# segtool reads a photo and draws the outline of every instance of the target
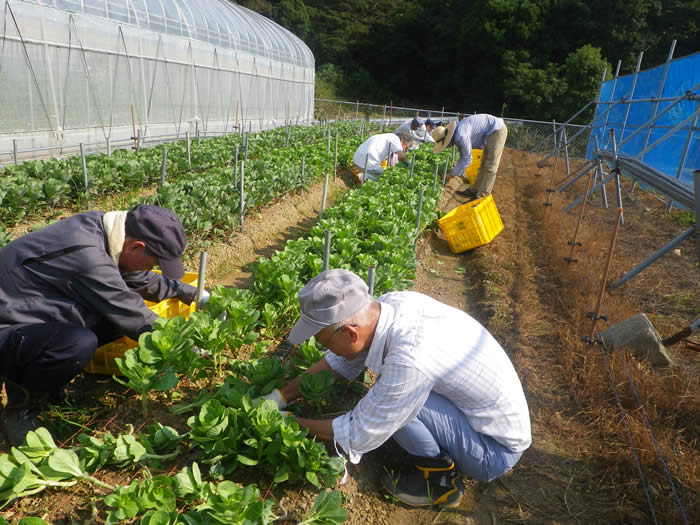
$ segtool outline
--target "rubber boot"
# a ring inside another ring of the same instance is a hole
[[[454,461],[445,451],[440,456],[433,458],[411,456],[414,465],[406,471],[396,474],[388,472],[383,473],[380,481],[385,489],[400,501],[408,505],[423,507],[434,505],[438,505],[450,508],[456,507],[459,503],[465,490],[460,472],[455,468]]]
[[[5,381],[5,390],[7,398],[7,402],[0,415],[0,425],[7,436],[12,446],[19,446],[25,443],[27,432],[36,430],[42,425],[38,418],[41,410],[41,403],[46,398],[45,394],[37,395],[32,393],[23,387],[14,383],[9,381]]]

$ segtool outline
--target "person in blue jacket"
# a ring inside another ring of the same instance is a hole
[[[186,244],[184,228],[176,215],[170,209],[148,205],[139,205],[129,211],[91,211],[78,214],[16,239],[0,249],[0,381],[5,383],[6,403],[0,415],[0,422],[12,445],[22,444],[28,431],[38,429],[41,405],[47,400],[62,401],[65,396],[65,387],[89,362],[98,347],[122,335],[137,339],[140,334],[151,330],[158,316],[147,307],[143,300],[158,301],[175,297],[188,304],[195,299],[197,288],[178,281],[184,276],[182,257]],[[163,274],[148,271],[159,265]]]
[[[445,147],[456,146],[459,151],[459,159],[448,177],[460,177],[464,176],[466,169],[472,162],[472,148],[483,149],[482,161],[474,184],[456,192],[460,196],[467,197],[468,201],[488,196],[492,192],[501,158],[507,137],[507,127],[503,119],[489,114],[474,114],[458,122],[451,122],[445,125],[436,127],[431,136],[435,140],[434,153],[440,153]]]

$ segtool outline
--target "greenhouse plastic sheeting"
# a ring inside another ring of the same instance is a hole
[[[314,94],[314,56],[296,35],[258,14],[225,0],[0,0],[2,37],[0,53],[0,154],[11,150],[13,138],[24,148],[131,138],[137,129],[143,137],[199,131],[215,133],[266,129],[290,122],[303,124],[313,120]]]
[[[666,64],[638,73],[635,84],[634,75],[623,76],[603,83],[599,100],[616,102],[622,98],[629,99],[629,103],[612,104],[598,104],[593,131],[588,149],[588,157],[592,158],[594,147],[593,137],[597,137],[601,148],[611,150],[610,129],[614,129],[618,146],[643,125],[671,105],[673,101],[658,102],[657,108],[655,102],[634,102],[639,99],[680,97],[695,88],[694,94],[699,95],[696,87],[700,82],[700,52],[692,55],[670,61],[665,81],[663,75]],[[700,169],[700,132],[698,128],[699,118],[695,117],[640,158],[644,163],[669,176],[692,186],[693,182],[693,170]],[[655,121],[648,133],[645,129],[619,148],[620,152],[636,157],[648,146],[653,144],[676,126],[688,119],[700,106],[700,101],[687,99],[681,101]],[[663,89],[659,98],[659,88],[663,82]],[[613,107],[606,115],[607,107]]]

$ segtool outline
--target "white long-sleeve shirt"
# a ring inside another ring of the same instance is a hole
[[[464,173],[465,169],[472,163],[472,148],[483,149],[486,145],[487,139],[489,135],[503,128],[505,125],[504,119],[487,114],[478,114],[467,117],[460,121],[457,125],[451,142],[457,147],[460,153],[460,157],[457,163],[452,170],[453,174],[459,176]]]
[[[412,119],[403,123],[396,128],[395,132],[398,136],[402,133],[410,135],[413,139],[415,144],[422,144],[426,142],[434,143],[435,142],[431,135],[426,130],[425,124],[421,124],[416,130],[411,129]]]
[[[449,399],[464,413],[475,431],[490,436],[513,452],[524,451],[531,443],[531,428],[527,404],[520,381],[510,360],[503,349],[483,326],[466,313],[415,292],[392,292],[379,297],[381,312],[370,349],[352,361],[348,361],[328,351],[325,357],[330,367],[348,379],[356,378],[366,366],[379,375],[378,380],[353,410],[333,420],[334,439],[356,464],[363,454],[377,448],[417,415],[432,391]]]
[[[403,152],[403,148],[400,138],[394,133],[385,133],[371,136],[362,144],[358,148],[354,154],[353,159],[354,164],[360,168],[369,171],[383,172],[381,166],[381,162],[385,160],[392,164],[391,160],[394,153]],[[366,169],[365,162],[367,163]]]

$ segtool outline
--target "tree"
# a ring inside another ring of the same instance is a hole
[[[311,22],[309,14],[303,1],[301,0],[281,0],[278,5],[272,9],[274,19],[280,23],[284,27],[288,29],[301,39],[306,40],[311,31]]]

